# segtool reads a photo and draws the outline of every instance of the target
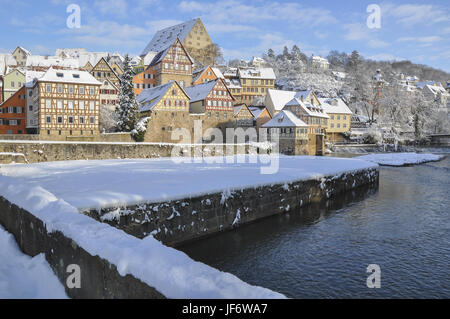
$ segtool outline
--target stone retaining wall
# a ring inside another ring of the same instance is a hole
[[[30,213],[12,204],[0,196],[0,224],[9,232],[14,235],[18,245],[25,254],[33,257],[40,254],[45,254],[46,259],[65,289],[67,294],[70,298],[91,299],[126,299],[130,298],[165,299],[163,295],[143,282],[130,275],[124,277],[119,274],[115,265],[97,256],[92,256],[71,239],[59,232],[48,233],[43,222]],[[67,265],[76,264],[82,269],[80,289],[69,289],[65,283],[70,273],[67,273]]]
[[[178,148],[175,152],[179,155],[188,154],[194,154],[195,146],[190,145],[186,146],[180,146],[176,144],[129,143],[65,142],[47,142],[43,141],[39,142],[29,141],[0,141],[0,153],[19,153],[24,155],[29,164],[33,163],[72,160],[93,160],[116,159],[132,159],[139,158],[143,159],[150,158],[171,157],[173,149]],[[200,153],[204,156],[209,156],[222,155],[223,153],[216,152],[214,146],[205,145],[199,147]],[[234,146],[235,154],[248,153],[250,148],[248,145],[242,146]],[[8,164],[7,159],[0,159],[3,164]],[[225,150],[224,146],[220,146],[221,150]]]
[[[314,202],[321,202],[348,191],[367,185],[378,187],[379,181],[379,171],[375,169],[370,169],[328,177],[318,180],[299,181],[290,184],[266,186],[245,189],[237,191],[219,193],[176,201],[155,203],[143,203],[139,205],[127,207],[116,207],[99,211],[93,210],[81,212],[99,221],[107,223],[136,237],[141,238],[151,235],[165,244],[171,246],[175,246],[223,231],[229,230],[260,219],[298,209]]]

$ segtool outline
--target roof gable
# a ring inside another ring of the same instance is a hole
[[[286,110],[282,110],[284,111],[281,111],[276,115],[272,119],[262,126],[264,128],[268,128],[289,127],[308,127],[308,125],[296,116],[291,112]]]
[[[183,23],[163,29],[157,32],[153,38],[144,50],[140,56],[143,56],[152,51],[155,52],[159,52],[164,50],[173,43],[175,39],[179,39],[183,42],[186,38],[199,19],[194,19]]]
[[[189,95],[186,92],[176,81],[171,81],[169,83],[152,88],[146,89],[141,92],[136,98],[139,105],[139,112],[145,112],[153,110],[156,105],[158,104],[168,91],[174,88],[174,85],[178,89],[185,95],[187,99],[190,99]]]

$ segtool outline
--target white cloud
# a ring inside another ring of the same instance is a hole
[[[367,45],[372,48],[381,48],[389,46],[389,43],[376,39],[372,39],[367,42]]]
[[[441,22],[446,22],[450,21],[450,14],[448,8],[440,7],[435,5],[429,4],[410,4],[396,5],[390,3],[382,5],[382,13],[383,17],[392,17],[398,22],[406,26],[412,26],[418,24],[429,25]]]
[[[101,14],[105,15],[109,15],[125,17],[127,14],[128,6],[126,1],[124,0],[95,0],[94,2],[94,6],[98,9]]]
[[[397,39],[397,42],[410,42],[429,43],[434,43],[443,40],[443,38],[439,36],[427,36],[423,37],[402,37]]]
[[[323,8],[303,6],[296,2],[261,2],[257,5],[255,4],[251,5],[241,0],[226,0],[204,3],[202,3],[195,1],[182,1],[178,7],[182,12],[189,13],[204,14],[204,20],[219,23],[228,23],[231,21],[241,24],[255,24],[267,21],[280,21],[294,23],[297,25],[305,25],[314,26],[333,23],[337,23],[337,19],[332,16],[331,11]]]
[[[367,57],[368,59],[380,61],[402,61],[407,60],[401,57],[398,57],[392,54],[388,53],[380,53],[378,54],[372,55]]]

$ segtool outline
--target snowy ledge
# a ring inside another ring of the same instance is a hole
[[[358,159],[373,162],[378,164],[382,166],[393,166],[398,167],[403,166],[423,164],[423,163],[440,161],[445,158],[445,156],[439,155],[420,153],[388,153],[386,154],[373,154],[364,156],[360,156],[356,158]]]
[[[75,242],[93,256],[98,256],[115,265],[121,276],[131,275],[147,284],[169,298],[214,298],[249,299],[286,298],[283,295],[261,287],[251,286],[233,275],[219,271],[202,263],[195,262],[182,252],[166,247],[151,236],[141,240],[108,225],[100,223],[79,213],[79,209],[88,205],[92,207],[116,205],[118,201],[128,204],[145,201],[158,201],[211,193],[228,189],[237,189],[312,179],[320,179],[326,176],[334,176],[349,172],[377,168],[376,164],[356,159],[341,159],[313,157],[279,157],[280,170],[274,175],[261,175],[258,164],[175,164],[169,159],[59,162],[28,165],[10,165],[0,166],[0,196],[33,214],[45,223],[48,232],[60,232]]]

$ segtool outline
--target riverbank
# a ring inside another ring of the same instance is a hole
[[[445,298],[450,298],[450,289],[448,278],[450,227],[449,211],[450,201],[448,194],[450,187],[450,158],[441,161],[407,167],[380,167],[380,188],[374,190],[361,188],[318,205],[314,205],[272,217],[232,232],[222,233],[214,237],[180,247],[189,256],[223,271],[233,273],[249,283],[261,285],[280,292],[291,298]],[[365,285],[368,275],[365,270],[369,264],[378,264],[381,269],[381,289],[370,289]]]

